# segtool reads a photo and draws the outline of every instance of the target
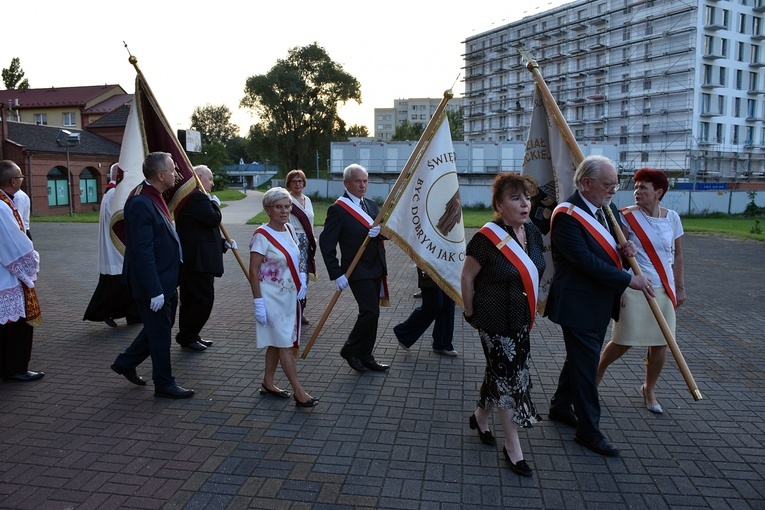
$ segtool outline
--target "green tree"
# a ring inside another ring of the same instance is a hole
[[[284,172],[296,168],[314,168],[317,151],[321,162],[329,158],[330,142],[345,132],[345,124],[338,114],[338,107],[351,100],[361,103],[360,83],[354,77],[343,70],[342,66],[334,62],[322,47],[314,43],[304,47],[296,47],[290,50],[286,59],[279,59],[266,75],[251,76],[246,80],[245,95],[240,104],[256,113],[260,121],[251,127],[248,136],[255,150],[262,158],[277,163]]]
[[[367,127],[362,125],[351,125],[347,130],[347,137],[369,137],[369,131]]]
[[[425,125],[421,123],[409,123],[406,119],[402,123],[397,126],[391,139],[391,141],[418,141],[425,129]]]
[[[210,143],[203,143],[201,153],[194,153],[189,155],[191,160],[194,165],[205,165],[209,167],[213,174],[214,188],[216,190],[222,189],[225,185],[227,174],[223,166],[230,163],[229,157],[227,153],[226,148],[220,141],[215,141]]]
[[[2,79],[7,90],[11,90],[15,89],[22,90],[27,90],[29,87],[29,82],[24,76],[24,72],[20,65],[20,60],[18,57],[14,57],[11,62],[9,68],[2,68]]]
[[[464,141],[464,121],[462,107],[455,110],[447,110],[446,112],[447,118],[449,122],[452,141]]]
[[[229,140],[238,135],[239,127],[235,124],[231,122],[232,113],[226,105],[215,106],[207,104],[203,107],[195,107],[191,117],[191,128],[201,133],[202,143],[207,144],[218,142],[225,146]]]

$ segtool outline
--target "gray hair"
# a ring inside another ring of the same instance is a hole
[[[286,199],[291,201],[290,195],[288,190],[282,187],[273,187],[265,192],[262,198],[262,203],[263,207],[269,207],[273,205],[278,201]]]
[[[346,182],[352,179],[352,173],[357,170],[362,171],[368,177],[368,172],[361,164],[353,163],[345,168],[343,171],[343,181]]]
[[[4,185],[8,183],[12,178],[16,177],[16,168],[21,169],[14,161],[8,160],[2,160],[0,163],[0,185]]]
[[[582,184],[585,178],[589,178],[593,181],[599,177],[601,170],[605,165],[609,165],[615,168],[614,163],[609,158],[599,155],[589,155],[579,165],[576,170],[574,176],[574,184],[579,191],[582,191]]]
[[[148,154],[143,163],[143,173],[146,179],[153,179],[156,175],[158,173],[165,171],[163,165],[168,157],[172,162],[172,156],[170,153],[157,151]]]
[[[213,174],[211,170],[208,166],[204,165],[198,165],[193,167],[193,170],[198,174],[201,172],[207,174],[211,179]]]

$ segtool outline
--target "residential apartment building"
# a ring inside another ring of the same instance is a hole
[[[579,143],[619,143],[618,167],[624,175],[643,167],[661,168],[676,176],[702,179],[743,179],[762,174],[765,143],[765,57],[763,53],[765,0],[580,0],[465,39],[465,65],[464,128],[466,141],[525,141],[531,113],[534,81],[517,51],[522,46],[529,50]]]
[[[394,100],[394,108],[374,108],[375,121],[374,128],[374,139],[380,141],[391,141],[397,127],[406,121],[410,124],[418,124],[427,125],[441,101],[441,98],[411,98]],[[462,107],[463,98],[453,98],[448,103],[446,109],[454,111]]]

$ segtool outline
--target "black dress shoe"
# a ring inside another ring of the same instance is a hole
[[[522,476],[527,477],[531,477],[533,473],[530,467],[523,458],[516,463],[513,463],[510,459],[509,455],[507,452],[506,448],[503,447],[503,453],[508,463],[511,470],[515,473]]]
[[[108,317],[102,321],[109,326],[113,328],[117,328],[117,324],[112,318]]]
[[[571,409],[558,410],[554,408],[550,408],[548,415],[548,418],[552,421],[560,422],[574,428],[578,428],[578,419],[575,414]]]
[[[349,354],[344,346],[340,351],[341,357],[345,359],[350,367],[355,370],[359,372],[365,372],[366,369],[359,358],[353,355]]]
[[[370,370],[374,371],[379,372],[387,371],[389,369],[389,365],[379,363],[373,358],[369,359],[363,360],[362,361],[363,366]]]
[[[123,376],[130,382],[134,384],[142,386],[146,385],[146,381],[139,376],[137,374],[135,369],[121,367],[115,364],[111,364],[111,369],[118,374]]]
[[[213,341],[205,340],[200,338],[198,341],[198,343],[199,343],[206,347],[209,347],[213,345]]]
[[[475,414],[471,414],[469,421],[469,425],[471,430],[477,430],[481,442],[487,445],[496,445],[496,440],[491,432],[488,428],[486,431],[481,431],[479,427],[476,419]]]
[[[193,396],[195,392],[191,389],[186,389],[176,385],[165,387],[155,387],[155,396],[168,398],[179,399],[189,398]]]
[[[45,374],[44,372],[40,372],[26,371],[28,372],[17,374],[6,378],[3,380],[10,381],[28,382],[41,379]]]
[[[574,438],[575,442],[585,447],[598,454],[606,456],[619,456],[619,450],[608,442],[606,439],[601,436],[593,438],[586,438],[575,435]]]
[[[182,349],[190,351],[199,352],[206,351],[207,347],[198,341],[195,341],[188,344],[185,344],[181,345]]]

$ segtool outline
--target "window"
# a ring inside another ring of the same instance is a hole
[[[38,125],[47,125],[47,114],[45,113],[41,113],[39,114],[34,114],[34,123]]]
[[[628,93],[629,91],[629,74],[623,74],[622,77],[621,92],[624,93]]]
[[[744,62],[745,60],[745,44],[742,42],[738,42],[737,45],[736,60],[740,62]]]
[[[716,129],[715,142],[718,143],[723,143],[724,141],[723,131],[724,125],[720,123],[716,124]]]
[[[647,152],[641,152],[641,162],[643,163],[647,163],[649,160],[649,153]]]
[[[725,86],[726,82],[727,68],[723,67],[719,67],[719,85],[721,86]]]
[[[740,12],[739,16],[738,29],[739,33],[744,34],[746,33],[746,14]]]
[[[643,84],[643,89],[647,91],[651,89],[652,85],[652,83],[650,75],[650,71],[646,71],[645,74]]]
[[[747,118],[755,118],[756,112],[756,101],[752,99],[748,99],[747,102]]]
[[[643,128],[641,140],[641,143],[645,144],[649,143],[649,139],[650,125],[644,123]]]
[[[48,206],[58,206],[69,205],[69,189],[66,170],[57,166],[51,170],[47,176],[48,198]]]
[[[630,28],[628,27],[623,29],[623,41],[629,41],[631,37]]]
[[[752,28],[752,35],[755,36],[761,36],[761,18],[757,17],[753,17]]]
[[[707,142],[709,139],[709,123],[707,122],[701,122],[700,125],[699,141],[702,142]]]
[[[706,114],[711,113],[711,95],[707,93],[702,93],[701,98],[701,112],[702,114]]]
[[[743,73],[741,70],[737,70],[736,73],[736,85],[735,85],[737,90],[742,90],[742,87]]]
[[[749,75],[749,91],[756,91],[757,89],[757,73],[755,72],[750,72]]]
[[[735,146],[739,144],[739,128],[738,124],[733,126],[732,137],[732,142]]]
[[[645,35],[652,35],[653,33],[653,26],[651,22],[650,21],[646,23],[645,31]]]
[[[75,114],[72,112],[66,112],[62,114],[62,125],[65,127],[71,127],[76,126]]]
[[[643,108],[643,115],[649,115],[651,112],[651,101],[650,97],[645,97],[643,103],[644,101]]]
[[[88,169],[84,169],[81,173],[79,177],[80,201],[81,204],[94,203],[98,203],[97,183],[98,181],[92,170]]]
[[[735,98],[734,103],[734,116],[736,117],[740,117],[741,115],[741,98]]]

